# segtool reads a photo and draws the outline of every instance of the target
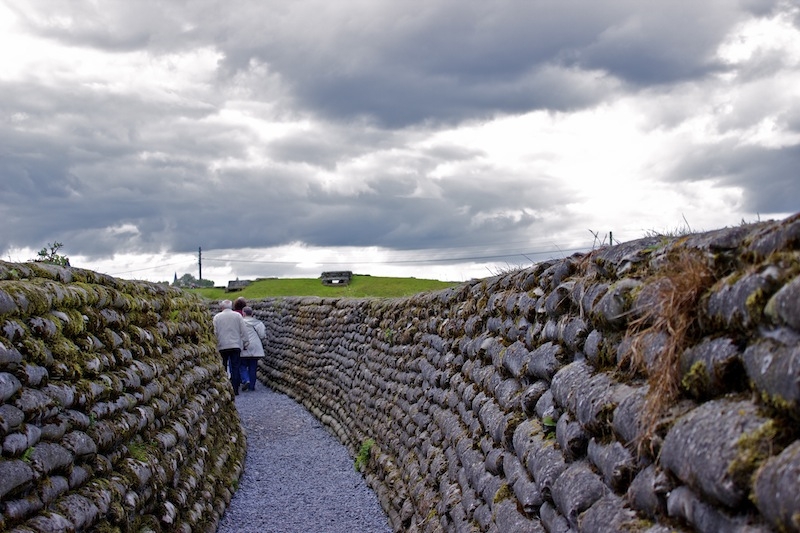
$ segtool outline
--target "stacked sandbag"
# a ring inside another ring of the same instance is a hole
[[[800,302],[800,215],[781,222],[768,222],[683,237],[651,237],[408,298],[386,300],[298,298],[270,299],[252,303],[268,330],[267,355],[258,368],[261,381],[299,400],[347,445],[397,531],[598,532],[627,531],[800,531]]]
[[[232,398],[232,390],[217,355],[206,304],[186,292],[151,283],[126,281],[88,271],[34,263],[19,264],[0,262],[0,476],[0,529],[11,531],[213,531],[231,498],[242,468],[246,445]]]

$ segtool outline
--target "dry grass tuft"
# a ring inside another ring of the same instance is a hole
[[[697,308],[700,297],[711,287],[715,280],[714,272],[699,251],[683,249],[677,251],[649,283],[654,284],[657,304],[648,306],[639,316],[629,324],[627,335],[634,339],[631,348],[631,371],[647,375],[649,387],[642,416],[639,443],[640,453],[644,446],[651,446],[659,422],[667,410],[679,398],[681,377],[680,360],[681,354],[691,343],[693,331],[698,319]],[[665,336],[667,340],[658,356],[648,362],[645,357],[644,341],[653,334]]]

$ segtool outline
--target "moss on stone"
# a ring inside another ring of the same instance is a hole
[[[681,381],[681,387],[691,395],[697,398],[700,398],[704,396],[709,387],[710,382],[708,376],[705,361],[696,361],[691,367],[689,371],[685,373]]]
[[[800,420],[800,414],[797,403],[787,400],[778,394],[771,395],[766,391],[762,391],[760,395],[762,402],[767,406],[777,412],[778,416],[783,417],[787,417],[796,421]]]
[[[771,419],[753,431],[740,436],[736,443],[737,455],[728,465],[727,471],[734,481],[742,485],[750,485],[750,479],[752,475],[765,460],[769,458],[778,445],[777,441],[782,429]]]
[[[759,288],[748,295],[745,301],[745,308],[748,315],[747,319],[747,323],[752,324],[759,322],[761,320],[767,298],[763,289]]]
[[[50,367],[53,362],[53,357],[52,353],[43,339],[31,337],[25,337],[21,343],[21,351],[27,361],[44,367]]]
[[[496,504],[505,500],[512,498],[514,495],[512,488],[506,483],[503,483],[500,487],[495,494],[493,498],[493,503]]]

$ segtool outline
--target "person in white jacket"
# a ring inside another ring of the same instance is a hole
[[[217,348],[222,357],[223,364],[230,373],[230,379],[235,395],[238,395],[241,379],[240,360],[241,352],[249,346],[249,339],[246,326],[242,315],[232,310],[232,302],[224,299],[220,304],[221,311],[214,316],[212,320],[217,343]]]
[[[264,323],[260,320],[253,316],[253,309],[248,306],[243,308],[244,321],[247,329],[249,344],[248,348],[242,352],[241,357],[242,381],[242,391],[250,390],[251,391],[255,390],[257,364],[259,359],[263,358],[265,354],[262,342],[266,337],[266,329]]]

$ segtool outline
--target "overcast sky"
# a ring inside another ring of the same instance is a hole
[[[4,260],[25,261],[48,243],[59,241],[74,265],[130,279],[170,280],[187,272],[198,277],[198,248],[202,248],[203,277],[218,283],[261,276],[316,277],[323,269],[461,281],[592,248],[603,240],[628,241],[657,231],[708,230],[800,212],[800,9],[795,1],[749,0],[492,0],[224,0],[0,0],[0,252]]]

